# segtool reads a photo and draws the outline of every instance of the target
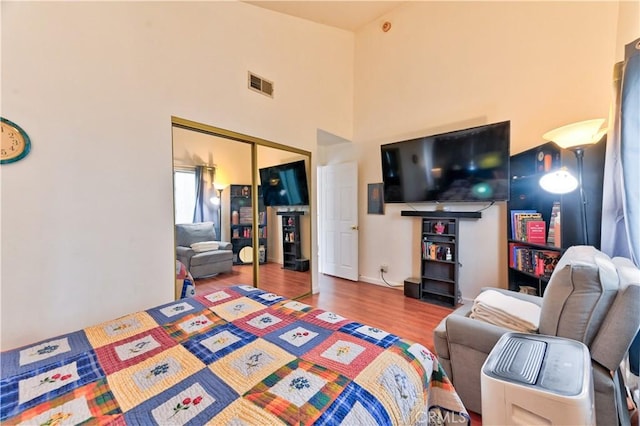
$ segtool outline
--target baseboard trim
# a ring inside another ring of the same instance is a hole
[[[399,289],[403,289],[404,284],[402,283],[398,283],[387,281],[390,284],[387,284],[383,281],[380,279],[364,276],[360,275],[362,276],[359,276],[359,281],[360,281],[389,288]]]
[[[397,283],[388,281],[390,285],[388,285],[380,279],[360,275],[359,277],[359,281],[367,283],[394,289],[403,290],[404,288],[404,283]],[[473,304],[475,299],[471,299],[463,297],[462,300],[463,304]]]

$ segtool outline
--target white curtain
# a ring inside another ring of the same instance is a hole
[[[193,221],[194,223],[201,222],[214,222],[214,227],[218,228],[217,208],[215,212],[210,200],[215,193],[215,190],[213,189],[213,185],[215,170],[208,167],[200,166],[196,166],[196,198]],[[210,171],[210,181],[207,181],[207,175]]]

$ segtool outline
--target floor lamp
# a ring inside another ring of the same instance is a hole
[[[577,160],[578,178],[577,187],[579,188],[582,236],[582,241],[584,245],[589,245],[588,241],[586,207],[587,201],[585,195],[583,185],[583,166],[584,150],[589,146],[598,143],[602,138],[608,129],[603,126],[605,119],[593,119],[570,124],[550,131],[543,135],[543,139],[555,142],[559,147],[573,151]],[[545,176],[541,179],[540,184],[544,189],[550,192],[561,193],[569,192],[575,189],[575,185],[562,186],[562,182],[566,183],[570,180],[567,176],[568,172],[565,169],[563,173],[553,172],[549,174],[550,177]],[[554,173],[556,174],[556,179],[553,179]]]

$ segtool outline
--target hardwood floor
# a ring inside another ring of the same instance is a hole
[[[422,344],[434,352],[432,332],[438,324],[452,309],[423,302],[404,296],[402,289],[374,285],[367,283],[350,281],[321,274],[319,283],[320,287],[319,293],[299,300],[305,303],[338,313],[350,319],[380,328],[384,330]]]
[[[320,274],[319,279],[319,293],[299,299],[300,301],[322,309],[332,311],[352,320],[376,327],[424,345],[434,353],[433,338],[433,330],[452,309],[405,297],[402,289],[386,287],[360,282],[355,282]],[[234,272],[230,274],[222,274],[214,279],[196,280],[196,294],[207,293],[217,288],[231,285],[252,283],[252,267],[234,267]],[[282,271],[277,264],[270,273],[263,275],[280,284],[269,286],[269,291],[283,295],[277,288],[289,290],[290,284],[282,277],[278,279],[278,270]],[[470,412],[472,425],[482,425],[480,414]],[[261,265],[261,274],[269,269],[268,265]],[[265,281],[261,275],[261,282]]]
[[[302,272],[283,269],[279,263],[266,263],[259,266],[259,287],[267,291],[292,299],[311,292],[311,282],[310,271]],[[253,265],[234,265],[231,273],[223,273],[214,277],[196,280],[196,288],[197,292],[207,292],[215,288],[240,284],[245,284],[252,285],[253,281]]]

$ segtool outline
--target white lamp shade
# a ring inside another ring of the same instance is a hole
[[[598,143],[606,132],[607,128],[603,126],[605,119],[592,119],[571,124],[549,131],[543,135],[543,139],[554,142],[563,149],[580,148],[589,145]]]
[[[556,171],[550,172],[542,176],[539,181],[540,186],[546,191],[555,194],[564,194],[575,190],[578,186],[578,181],[566,168],[562,168]]]

